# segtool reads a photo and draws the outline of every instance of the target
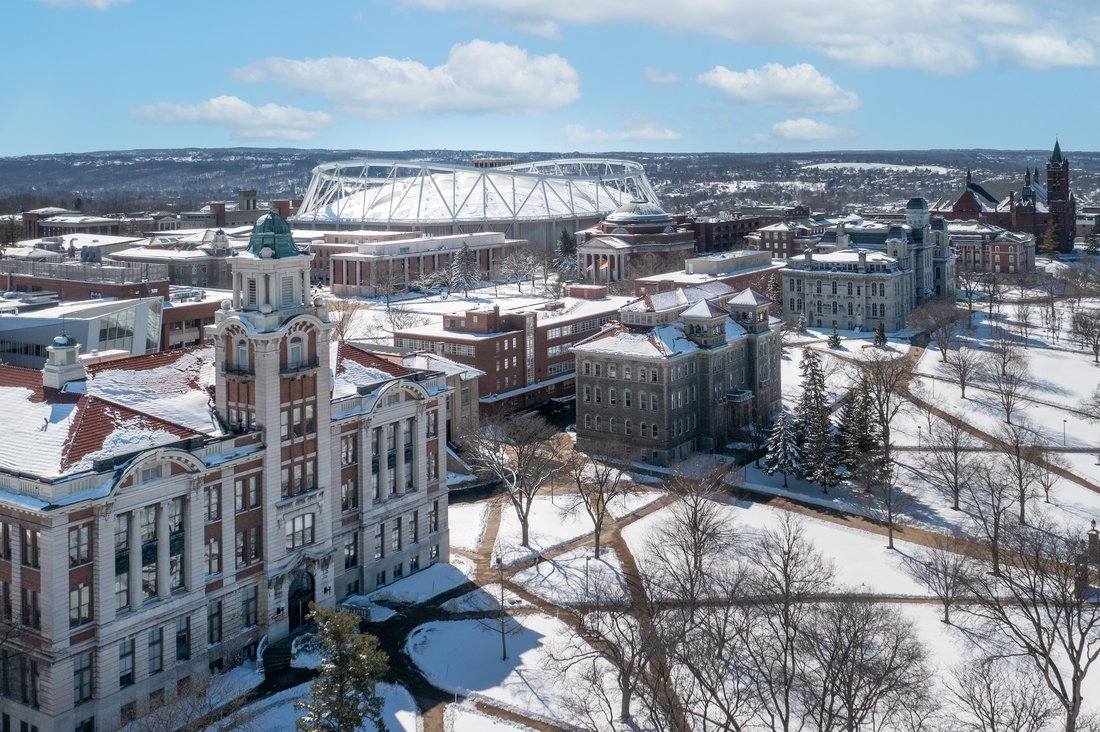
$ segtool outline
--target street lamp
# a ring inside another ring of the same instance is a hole
[[[1067,419],[1063,419],[1063,446],[1065,447],[1067,443],[1066,434],[1066,427]]]
[[[502,660],[506,660],[507,656],[505,626],[504,605],[504,594],[503,563],[501,554],[497,554],[495,558],[495,562],[499,571],[500,589],[500,603],[499,618],[502,653]]]
[[[918,452],[920,452],[922,448],[922,439],[921,441],[922,433],[922,426],[918,425]]]
[[[589,595],[589,565],[591,560],[591,556],[585,556],[585,597],[587,602]]]

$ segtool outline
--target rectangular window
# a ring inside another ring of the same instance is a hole
[[[220,486],[215,485],[204,488],[204,521],[209,522],[221,519],[221,493]]]
[[[341,505],[343,512],[357,508],[359,504],[358,497],[357,480],[354,476],[342,481],[341,488]]]
[[[74,705],[78,705],[93,699],[93,652],[86,652],[75,657],[73,663],[73,693]]]
[[[411,522],[412,543],[415,545],[419,542],[419,510],[414,510],[412,515]]]
[[[207,626],[208,632],[208,645],[214,645],[222,643],[222,601],[217,600],[212,602],[208,606],[208,622]]]
[[[12,524],[4,521],[0,521],[0,559],[11,560],[11,542]]]
[[[135,679],[134,668],[134,655],[135,644],[133,639],[128,639],[122,641],[119,645],[119,687],[125,687],[133,684]]]
[[[341,457],[341,465],[344,467],[357,463],[357,435],[342,435],[340,439]]]
[[[70,590],[70,627],[76,627],[87,623],[91,621],[91,587],[82,583],[76,588]]]
[[[21,532],[21,549],[22,565],[37,568],[39,567],[39,549],[40,531],[33,529],[23,528]]]
[[[222,563],[220,547],[220,541],[215,538],[211,538],[207,543],[205,550],[206,570],[206,575],[216,575],[222,573]]]
[[[156,628],[149,631],[148,638],[148,670],[150,676],[163,671],[163,628]]]
[[[395,524],[391,532],[391,549],[398,552],[402,547],[402,519],[399,517],[395,519]]]
[[[115,582],[116,610],[124,610],[128,608],[130,602],[129,591],[129,572],[128,567],[121,569],[116,568]],[[128,566],[128,551],[122,559]]]
[[[315,538],[314,527],[315,514],[308,513],[293,518],[285,523],[286,550],[288,551],[314,543]]]
[[[384,546],[385,526],[384,521],[378,524],[376,532],[375,540],[374,557],[376,560],[384,557]]]
[[[69,563],[71,567],[86,563],[91,560],[91,526],[87,524],[69,529]]]
[[[21,590],[21,620],[23,625],[35,629],[41,629],[41,618],[40,597],[39,592],[23,587]]]
[[[358,566],[358,553],[359,533],[354,531],[344,546],[344,566],[346,570]]]
[[[439,500],[434,500],[429,511],[429,533],[436,533],[439,529]]]
[[[183,617],[176,620],[176,662],[190,660],[191,652],[191,640],[190,617]]]
[[[242,595],[241,609],[242,615],[242,627],[248,629],[258,624],[258,589],[255,585],[244,588]]]

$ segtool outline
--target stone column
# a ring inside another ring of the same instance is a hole
[[[388,466],[387,459],[388,451],[386,442],[385,427],[378,427],[378,459],[379,467],[378,471],[379,491],[379,500],[385,499],[389,495],[388,490]]]
[[[404,420],[399,420],[395,425],[395,435],[394,433],[396,460],[395,466],[396,474],[396,486],[398,494],[404,493],[406,482],[406,472],[404,458]]]
[[[160,599],[167,598],[170,594],[169,566],[170,542],[168,519],[169,506],[168,502],[157,503],[157,594]]]

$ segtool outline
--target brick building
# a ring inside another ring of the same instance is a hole
[[[1036,240],[1033,234],[1016,231],[1008,231],[994,225],[971,220],[967,221],[947,221],[947,230],[957,258],[956,268],[959,272],[970,271],[1013,274],[1032,272],[1035,266]]]
[[[684,269],[677,271],[636,278],[634,282],[636,295],[641,295],[718,282],[735,289],[754,288],[765,292],[770,277],[777,274],[784,264],[773,261],[771,254],[765,251],[747,250],[739,250],[701,256],[684,260]]]
[[[574,394],[574,360],[570,350],[573,344],[594,332],[611,319],[630,298],[607,296],[606,286],[572,286],[569,298],[503,312],[498,305],[470,310],[460,315],[444,315],[441,323],[400,330],[393,335],[398,348],[435,352],[460,363],[471,365],[484,373],[479,380],[479,394],[483,408],[517,409],[531,406],[555,397],[567,397]]]
[[[0,688],[4,728],[51,730],[115,729],[187,688],[187,681],[253,656],[261,639],[278,640],[303,624],[310,601],[327,607],[448,558],[445,450],[439,435],[449,390],[441,373],[409,369],[350,346],[330,346],[327,312],[308,297],[308,257],[297,255],[284,220],[273,217],[258,220],[249,252],[234,260],[234,295],[208,332],[215,345],[103,363],[85,370],[77,356],[81,346],[71,338],[56,338],[43,371],[0,365],[0,403],[11,422],[0,448],[0,619],[15,631],[0,649]]]

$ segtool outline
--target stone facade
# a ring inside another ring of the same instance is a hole
[[[73,339],[57,338],[44,372],[0,367],[0,396],[8,410],[70,409],[80,429],[64,442],[54,467],[34,475],[43,458],[10,454],[25,436],[13,427],[0,462],[28,468],[0,470],[0,620],[15,631],[0,650],[0,690],[5,726],[32,725],[40,730],[113,729],[159,700],[169,702],[190,681],[253,657],[262,638],[277,640],[306,622],[309,602],[327,607],[448,558],[445,442],[440,439],[449,389],[443,373],[411,370],[350,346],[330,347],[328,313],[309,296],[309,258],[291,251],[285,221],[260,218],[249,251],[234,260],[234,291],[207,331],[215,347],[155,354],[91,367],[82,389],[62,391],[60,387],[85,378]],[[54,426],[47,422],[40,444],[47,451]]]
[[[704,288],[690,288],[649,296],[620,310],[620,320],[572,349],[577,357],[577,445],[580,450],[596,454],[607,453],[612,445],[631,459],[663,466],[724,445],[741,429],[756,421],[769,421],[779,411],[781,402],[780,367],[782,351],[780,336],[767,314],[770,301],[752,290],[736,292],[720,284]]]

